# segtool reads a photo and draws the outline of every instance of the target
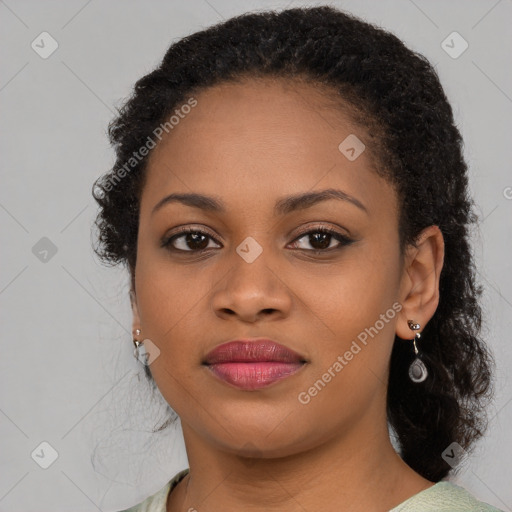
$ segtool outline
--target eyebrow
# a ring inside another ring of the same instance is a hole
[[[356,198],[341,190],[332,188],[320,191],[316,191],[303,193],[285,197],[277,200],[274,207],[274,211],[276,215],[285,215],[295,211],[307,209],[323,201],[334,199],[351,203],[368,214],[367,208]],[[173,193],[160,200],[154,207],[151,216],[165,205],[176,202],[192,207],[215,213],[226,213],[226,208],[222,200],[217,198],[195,193]]]

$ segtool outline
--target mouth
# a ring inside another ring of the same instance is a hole
[[[254,390],[266,387],[276,382],[291,376],[298,372],[308,361],[301,355],[285,346],[268,339],[257,339],[253,340],[236,340],[221,345],[209,352],[202,363],[209,369],[214,376],[231,385],[243,390]]]

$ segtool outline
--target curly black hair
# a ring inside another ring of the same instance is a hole
[[[435,70],[424,56],[409,49],[393,34],[330,6],[246,13],[185,37],[171,45],[159,66],[136,83],[132,94],[109,125],[110,140],[116,151],[115,166],[93,184],[93,195],[100,207],[95,224],[98,230],[98,245],[94,250],[104,263],[128,265],[133,288],[135,274],[139,207],[147,155],[140,157],[140,150],[176,108],[204,89],[223,82],[262,78],[306,81],[336,97],[342,107],[349,108],[353,120],[363,128],[366,136],[363,140],[376,160],[375,170],[394,185],[399,201],[399,231],[401,252],[409,243],[414,245],[420,232],[431,224],[439,226],[445,241],[444,265],[440,277],[440,300],[436,312],[423,331],[421,350],[429,372],[429,378],[421,384],[411,382],[407,371],[413,356],[410,345],[396,337],[391,356],[387,401],[388,420],[395,434],[401,458],[414,470],[431,481],[438,481],[447,476],[453,468],[443,458],[443,451],[455,441],[467,452],[488,427],[485,408],[492,395],[493,357],[480,336],[482,314],[478,299],[483,290],[476,280],[476,272],[469,244],[469,226],[478,220],[468,190],[467,168],[462,152],[463,140],[454,122],[452,111]]]

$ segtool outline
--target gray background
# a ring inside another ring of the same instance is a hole
[[[172,41],[221,20],[249,10],[318,4],[326,2],[205,0],[178,1],[0,1],[1,62],[0,93],[1,158],[0,221],[2,228],[0,290],[2,346],[0,416],[0,511],[113,511],[132,505],[162,487],[187,461],[179,428],[162,434],[147,434],[165,411],[160,401],[151,402],[139,363],[132,357],[131,328],[127,277],[122,268],[107,269],[94,260],[89,232],[96,210],[90,191],[93,180],[114,162],[106,136],[106,126],[136,80],[157,64]],[[512,82],[510,57],[512,0],[433,1],[389,0],[385,1],[339,1],[332,4],[389,29],[435,64],[463,135],[473,192],[483,221],[473,235],[480,280],[485,287],[484,308],[487,317],[484,332],[497,360],[496,398],[490,410],[491,426],[488,434],[454,480],[476,496],[504,510],[512,510],[512,489],[510,485],[512,390],[510,385],[512,312],[512,200],[511,145]],[[467,50],[456,59],[446,53],[440,43],[455,30],[470,44]],[[45,60],[30,45],[43,31],[49,32],[60,46]],[[46,470],[38,464],[50,462],[51,448],[40,443],[47,442],[59,455]],[[49,246],[48,238],[58,252],[43,253]]]

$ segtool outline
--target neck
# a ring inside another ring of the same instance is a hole
[[[169,496],[167,512],[178,512],[197,509],[206,512],[222,510],[249,510],[256,512],[309,510],[340,511],[340,503],[346,511],[361,512],[390,510],[413,495],[433,485],[406,465],[395,451],[390,441],[386,421],[377,433],[374,425],[358,423],[357,427],[322,442],[309,449],[285,457],[269,458],[243,458],[211,444],[184,423],[183,430],[189,463],[190,471]]]

